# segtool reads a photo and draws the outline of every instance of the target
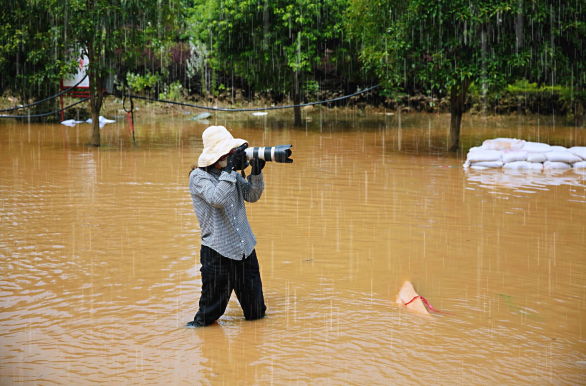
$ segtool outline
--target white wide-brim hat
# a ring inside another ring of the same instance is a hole
[[[202,136],[204,147],[204,149],[198,160],[198,167],[206,167],[212,165],[222,157],[227,154],[233,149],[242,145],[247,142],[246,140],[233,137],[224,126],[210,126],[203,132]]]

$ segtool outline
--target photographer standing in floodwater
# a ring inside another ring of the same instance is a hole
[[[244,201],[255,202],[259,200],[264,188],[263,176],[261,172],[265,165],[265,161],[259,158],[250,159],[252,170],[247,180],[236,171],[246,169],[247,161],[245,150],[248,141],[233,138],[224,126],[210,126],[202,134],[204,149],[198,160],[198,167],[193,166],[190,174],[189,185],[195,211],[200,225],[202,242],[200,255],[201,263],[202,291],[198,310],[193,321],[187,322],[187,327],[202,327],[211,324],[223,315],[233,290],[234,290],[242,308],[246,320],[256,320],[264,317],[266,311],[258,262],[255,250],[256,240],[247,219]]]

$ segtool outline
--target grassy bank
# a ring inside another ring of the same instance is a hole
[[[582,119],[582,124],[577,126],[583,127],[583,105],[579,103],[582,96],[571,89],[560,86],[542,86],[524,81],[519,81],[498,92],[493,92],[483,95],[481,88],[472,84],[466,100],[466,113],[487,116],[532,115],[555,116],[569,125],[574,125]],[[317,109],[358,110],[358,115],[401,111],[403,114],[422,112],[431,113],[450,113],[449,97],[432,97],[423,95],[405,96],[394,98],[383,97],[374,90],[367,93],[331,103],[306,107],[304,111],[308,113]],[[269,94],[257,93],[247,99],[242,90],[226,89],[214,96],[185,95],[180,93],[160,94],[159,98],[194,105],[238,109],[250,109],[258,107],[283,106],[293,104],[289,98],[275,102]],[[175,114],[196,115],[207,110],[184,106],[134,99],[135,109],[142,110],[154,115]],[[108,96],[105,100],[101,115],[110,116],[120,116],[126,114],[124,107],[130,108],[129,100],[123,107],[123,100],[115,96]],[[88,103],[85,102],[65,111],[64,119],[86,120],[90,117]],[[59,99],[30,108],[30,115],[60,109]],[[335,99],[344,95],[325,90],[313,96],[310,101]],[[0,97],[0,109],[15,107],[22,103],[11,97]],[[60,114],[40,118],[48,122],[56,122],[61,119]],[[63,102],[65,106],[75,103],[78,99],[65,97]],[[21,114],[26,110],[17,110]]]

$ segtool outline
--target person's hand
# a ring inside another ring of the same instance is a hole
[[[244,168],[246,163],[246,155],[244,149],[247,147],[244,145],[239,147],[235,149],[230,154],[227,159],[227,164],[223,170],[228,173],[230,173],[234,170],[240,170]]]
[[[246,144],[243,145],[235,149],[234,154],[233,152],[232,157],[234,157],[234,169],[237,170],[244,170],[247,166],[248,168],[247,156],[246,158],[245,150],[247,146]]]
[[[266,162],[263,160],[259,158],[253,158],[250,162],[252,168],[251,175],[259,175],[264,167],[265,167]]]
[[[226,165],[223,169],[223,171],[227,173],[231,173],[235,169],[234,165],[234,161],[233,154],[231,155],[229,155],[226,161]]]

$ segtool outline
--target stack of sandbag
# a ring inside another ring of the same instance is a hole
[[[580,147],[576,146],[578,147],[573,147],[568,149],[570,152],[576,156],[581,158],[583,160],[573,163],[573,169],[576,170],[580,169],[582,170],[586,170],[586,147]]]
[[[586,169],[586,147],[573,147],[569,149],[561,146],[551,146],[547,144],[508,138],[498,138],[484,141],[482,146],[470,148],[464,167],[477,169],[498,168],[513,170],[540,171],[563,171],[571,168],[580,169]]]
[[[476,168],[501,168],[503,165],[502,159],[502,155],[501,151],[495,150],[487,150],[480,147],[471,148],[467,156],[467,159],[464,165],[465,168],[469,167]]]
[[[523,141],[523,145],[521,149],[517,151],[516,158],[514,154],[508,153],[503,154],[503,157],[506,161],[503,166],[504,169],[513,170],[542,171],[547,158],[545,154],[551,151],[551,146],[547,144],[534,142]]]

